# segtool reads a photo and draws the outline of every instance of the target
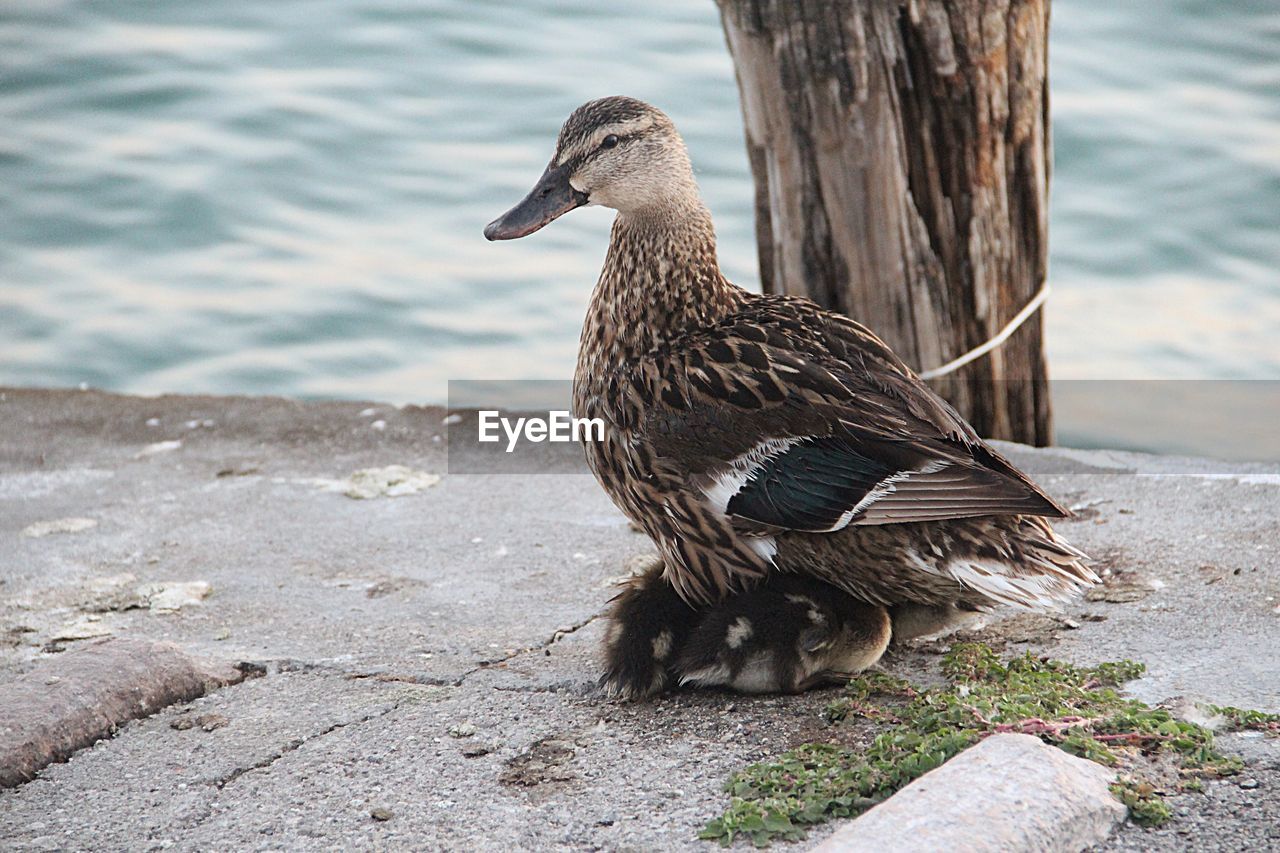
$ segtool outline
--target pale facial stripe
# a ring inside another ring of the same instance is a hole
[[[557,165],[562,165],[575,158],[583,156],[596,150],[605,137],[612,134],[621,137],[633,136],[649,129],[654,125],[654,117],[647,115],[642,115],[631,119],[613,122],[593,129],[590,135],[583,138],[573,140],[564,145],[558,153]]]

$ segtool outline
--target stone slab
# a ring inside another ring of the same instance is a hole
[[[988,738],[903,788],[889,799],[844,826],[815,849],[819,853],[921,853],[960,849],[969,853],[1076,853],[1104,840],[1128,812],[1108,789],[1116,773],[1100,765],[1068,754],[1027,734],[999,734]]]
[[[114,638],[97,641],[47,661],[0,687],[0,788],[13,787],[34,778],[40,770],[113,733],[124,722],[145,717],[169,705],[198,698],[210,690],[241,680],[244,674],[232,668],[217,668],[200,664],[173,644],[125,638]]]

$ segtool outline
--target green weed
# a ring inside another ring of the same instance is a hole
[[[1172,815],[1156,785],[1142,775],[1141,759],[1164,756],[1179,768],[1182,789],[1199,788],[1198,777],[1235,774],[1242,762],[1217,750],[1210,729],[1174,718],[1168,711],[1122,696],[1116,688],[1144,673],[1144,665],[1129,660],[1088,667],[1025,655],[1005,662],[985,644],[963,643],[952,646],[941,662],[947,685],[924,689],[884,673],[867,673],[849,682],[841,697],[828,705],[822,716],[835,728],[861,720],[881,730],[868,743],[849,746],[833,743],[805,744],[772,761],[755,764],[735,773],[725,785],[732,801],[723,814],[705,825],[698,837],[728,845],[741,838],[762,847],[774,840],[803,839],[807,827],[832,819],[857,815],[990,734],[1004,732],[1028,733],[1071,753],[1122,771],[1112,789],[1139,823],[1158,826]],[[1280,715],[1213,706],[1231,727],[1280,731]]]

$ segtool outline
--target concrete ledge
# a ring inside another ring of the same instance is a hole
[[[231,667],[221,671],[201,665],[171,644],[130,639],[109,639],[66,653],[0,687],[0,788],[14,787],[33,778],[44,766],[67,759],[76,751],[111,734],[120,723],[150,715],[171,704],[193,700],[209,691],[243,679],[243,674]]]
[[[927,851],[947,850],[1056,853],[1074,853],[1105,840],[1115,826],[1126,818],[1127,809],[1108,791],[1115,772],[1093,762],[1070,755],[1028,734],[1000,734],[989,738],[902,789],[895,795],[839,830],[815,849],[824,853],[852,851]]]
[[[276,674],[211,693],[186,715],[172,706],[41,772],[36,782],[0,790],[0,848],[26,849],[440,849],[464,840],[479,853],[556,849],[711,851],[697,833],[730,804],[722,786],[731,773],[831,733],[817,721],[834,693],[752,697],[692,690],[640,705],[610,705],[591,694],[605,625],[591,617],[605,606],[630,558],[653,553],[647,538],[633,531],[590,476],[455,476],[447,456],[447,411],[364,402],[311,403],[244,397],[131,397],[107,393],[0,389],[0,695],[36,666],[64,664],[97,633],[172,642],[197,659],[262,661]],[[1135,454],[1001,446],[1002,450],[1078,514],[1058,529],[1115,575],[1103,598],[1069,606],[1066,621],[995,614],[980,639],[1081,664],[1127,658],[1147,663],[1148,674],[1125,689],[1152,705],[1171,697],[1280,712],[1275,658],[1258,651],[1280,647],[1280,549],[1275,548],[1280,464],[1236,464]],[[1280,816],[1280,739],[1232,736],[1223,746],[1249,760],[1247,780],[1208,780],[1204,792],[1171,800],[1177,818],[1156,831],[1125,824],[1098,848],[1104,852],[1275,849]],[[438,484],[406,496],[355,500],[330,487],[357,471],[395,465],[444,476]],[[525,786],[498,781],[550,741],[573,745]],[[906,649],[885,664],[890,673],[915,681],[932,677],[938,656]],[[153,608],[139,590],[204,587],[210,594],[176,610]],[[49,688],[33,680],[42,723],[53,719]],[[838,827],[815,828],[809,847]],[[0,730],[16,722],[5,704]]]

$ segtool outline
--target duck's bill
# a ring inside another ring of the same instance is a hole
[[[488,240],[506,240],[520,238],[533,233],[569,211],[586,204],[588,200],[587,195],[573,188],[569,181],[569,170],[561,167],[549,166],[530,193],[519,203],[500,217],[487,225],[483,233]]]

